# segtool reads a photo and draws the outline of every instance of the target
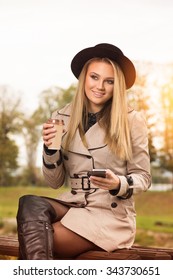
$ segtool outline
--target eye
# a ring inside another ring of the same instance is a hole
[[[114,84],[114,80],[110,79],[108,79],[107,82],[108,84],[113,85]]]
[[[92,74],[91,73],[90,77],[95,80],[99,79],[98,78],[96,75]]]

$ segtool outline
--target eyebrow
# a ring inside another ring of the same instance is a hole
[[[88,73],[90,74],[94,74],[98,76],[101,76],[97,73],[92,71],[93,72]],[[107,77],[104,79],[110,79],[114,80],[114,77]]]

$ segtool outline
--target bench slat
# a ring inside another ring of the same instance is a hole
[[[101,251],[89,251],[85,253],[81,254],[74,259],[79,260],[173,260],[173,249],[168,248],[155,248],[151,247],[133,246],[132,248],[128,249],[120,249],[110,253],[109,252]],[[18,240],[16,236],[0,236],[0,255],[2,255],[18,257],[18,253],[19,247]],[[59,259],[56,256],[55,257],[55,259]]]
[[[0,255],[15,256],[17,257],[18,255],[18,250],[19,246],[18,241],[16,237],[9,236],[5,237],[7,236],[0,236]]]

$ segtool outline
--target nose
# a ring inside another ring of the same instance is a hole
[[[104,90],[104,80],[99,79],[97,85],[97,89],[100,90]]]

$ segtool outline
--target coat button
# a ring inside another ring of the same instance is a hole
[[[67,160],[68,160],[68,156],[64,155],[64,159]]]
[[[78,193],[74,190],[71,190],[71,194],[76,195]]]
[[[116,202],[112,202],[111,205],[112,208],[116,208],[117,207],[117,203]]]

